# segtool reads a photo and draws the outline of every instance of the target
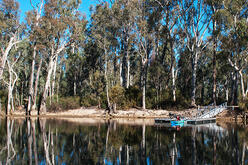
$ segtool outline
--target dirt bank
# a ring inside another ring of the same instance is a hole
[[[104,109],[90,108],[79,108],[81,109],[77,109],[60,112],[48,112],[44,115],[40,115],[40,117],[71,117],[75,118],[96,117],[104,118],[108,117],[115,118],[148,118],[169,117],[169,114],[180,115],[188,118],[192,117],[196,114],[197,110],[195,109],[188,109],[180,111],[156,110],[143,110],[135,109],[123,110],[119,110],[115,113],[111,114],[107,114]],[[23,110],[19,110],[11,113],[9,116],[18,117],[24,117],[25,115],[25,111]],[[37,111],[32,111],[31,116],[37,116]]]
[[[170,114],[178,115],[183,116],[187,118],[192,118],[196,116],[197,110],[198,109],[187,109],[179,111],[173,110],[142,110],[138,109],[120,110],[113,114],[106,114],[104,109],[90,108],[79,108],[81,109],[70,110],[62,112],[48,112],[44,115],[40,115],[39,117],[58,118],[133,118],[135,119],[140,118],[144,119],[163,118],[168,118]],[[233,111],[229,110],[223,112],[216,117],[218,122],[219,121],[228,122],[242,121],[242,115],[236,113]],[[25,117],[26,115],[24,110],[19,110],[14,112],[13,112],[8,116],[13,117]],[[38,111],[32,111],[31,115],[34,117],[38,117],[37,112]]]

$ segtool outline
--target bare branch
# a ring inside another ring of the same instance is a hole
[[[202,50],[210,43],[208,42],[207,41],[205,45],[204,43],[204,47],[203,45]]]
[[[41,0],[41,2],[39,10],[39,14],[38,14],[40,18],[42,10],[43,9],[44,1],[45,0]]]
[[[164,7],[161,2],[160,2],[157,0],[155,0],[163,9]]]
[[[30,0],[30,3],[33,9],[36,10],[36,9],[33,4],[32,1],[33,0]]]
[[[231,66],[237,71],[241,70],[237,67],[237,65],[232,62],[230,58],[228,58],[228,60]]]
[[[9,85],[10,84],[3,79],[2,80],[8,87]]]

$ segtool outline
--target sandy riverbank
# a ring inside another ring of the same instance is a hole
[[[79,124],[93,125],[106,123],[110,122],[115,122],[119,124],[138,125],[154,125],[154,118],[169,118],[169,113],[173,114],[183,116],[187,118],[192,118],[197,114],[197,109],[187,109],[179,111],[173,110],[167,111],[169,110],[144,110],[136,109],[122,110],[118,110],[116,114],[107,115],[103,109],[89,108],[79,108],[81,109],[70,110],[62,112],[47,112],[46,115],[42,115],[38,116],[37,111],[33,111],[31,116],[25,116],[25,110],[19,110],[14,112],[8,116],[13,119],[18,119],[23,120],[27,117],[30,117],[35,120],[39,118],[42,119],[54,119],[72,123]],[[217,123],[242,123],[242,115],[238,114],[237,116],[234,111],[226,110],[220,114],[216,117]],[[0,117],[6,117],[2,114]]]
[[[90,117],[93,118],[164,118],[169,117],[170,112],[172,114],[183,116],[187,118],[191,118],[196,115],[197,111],[197,109],[188,109],[179,111],[175,111],[169,110],[171,111],[165,110],[141,110],[137,109],[121,110],[117,110],[117,112],[113,114],[106,114],[105,110],[103,109],[89,108],[79,108],[81,109],[77,109],[60,112],[48,112],[44,115],[40,115],[40,117],[65,118],[63,117],[80,118]],[[13,112],[8,116],[19,117],[26,117],[25,112],[24,110],[20,110],[18,111]],[[37,116],[37,111],[32,111],[31,115],[35,117]]]
[[[82,120],[82,118],[86,119],[95,119],[99,121],[101,119],[105,120],[110,118],[113,119],[123,119],[121,118],[130,119],[150,119],[154,121],[154,118],[169,118],[169,113],[176,115],[184,116],[186,118],[194,118],[195,115],[196,117],[197,109],[187,109],[178,111],[176,110],[145,110],[135,109],[123,110],[119,110],[114,114],[109,114],[111,115],[106,114],[105,110],[103,109],[91,108],[80,108],[78,109],[71,110],[60,112],[48,112],[44,115],[38,115],[37,111],[32,111],[31,116],[32,117],[51,118],[62,119],[78,121]],[[238,114],[237,115],[234,111],[228,110],[226,110],[220,114],[216,117],[217,121],[222,122],[242,122],[242,115]],[[14,112],[7,116],[14,118],[23,118],[27,117],[25,114],[25,110],[18,110]],[[4,117],[3,113],[1,116]]]

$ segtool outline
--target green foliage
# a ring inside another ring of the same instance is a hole
[[[126,104],[127,107],[130,108],[138,106],[141,106],[142,94],[141,90],[136,86],[130,86],[129,88],[125,90]]]
[[[48,97],[47,102],[47,110],[51,112],[55,112],[68,110],[80,108],[81,104],[80,106],[80,97],[65,97],[59,98],[58,102],[57,103],[57,99],[58,98],[54,97],[53,96],[52,101],[50,105],[50,100]]]
[[[122,107],[124,106],[126,102],[125,95],[125,89],[122,87],[118,85],[114,86],[110,89],[109,94],[110,102],[112,103],[116,103],[117,105],[117,107]]]
[[[168,89],[162,91],[162,95],[159,97],[161,97],[158,102],[158,103],[155,104],[155,102],[149,104],[152,104],[151,108],[168,109],[184,109],[189,107],[190,105],[190,99],[184,96],[183,95],[178,89],[176,92],[176,101],[173,101],[172,94],[171,94],[172,92]]]
[[[101,100],[99,99],[98,99],[92,95],[89,95],[81,98],[81,103],[80,101],[81,105],[81,106],[85,107],[98,106]]]

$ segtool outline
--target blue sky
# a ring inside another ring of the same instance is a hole
[[[80,7],[80,11],[86,15],[87,19],[90,19],[90,13],[89,9],[91,5],[95,6],[97,4],[97,0],[82,0],[82,3]],[[21,14],[20,13],[21,21],[23,21],[25,17],[25,12],[33,9],[32,8],[32,7],[30,3],[30,0],[16,0],[19,2],[20,6]],[[39,2],[41,0],[32,0],[32,1],[34,4]]]

